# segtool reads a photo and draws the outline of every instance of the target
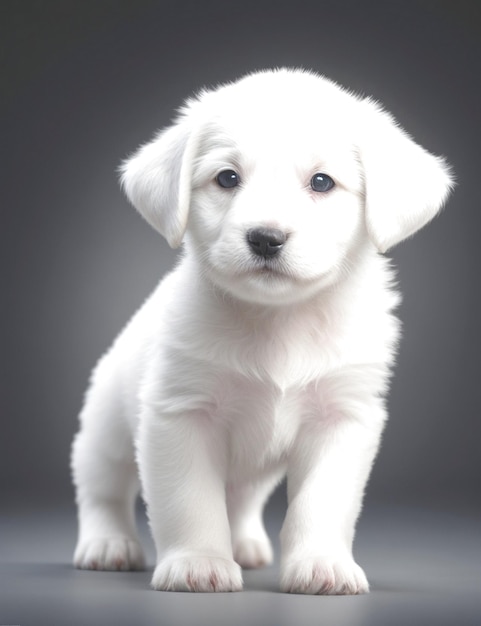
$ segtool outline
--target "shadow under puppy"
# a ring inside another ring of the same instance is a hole
[[[79,537],[74,559],[76,567],[111,570],[140,569],[145,563],[134,524],[134,501],[141,488],[158,555],[151,586],[159,590],[230,591],[242,589],[241,567],[259,567],[271,562],[273,552],[262,521],[263,504],[287,472],[288,507],[281,534],[281,590],[312,594],[354,594],[368,591],[368,579],[352,557],[352,544],[364,490],[386,419],[385,398],[400,332],[393,310],[399,302],[389,261],[381,254],[418,230],[436,215],[448,195],[452,182],[446,163],[418,146],[374,100],[357,97],[327,79],[305,71],[284,69],[256,73],[188,100],[174,123],[124,162],[121,181],[132,204],[172,247],[184,246],[181,260],[134,316],[95,368],[80,418],[82,426],[74,441],[72,463],[79,513]]]

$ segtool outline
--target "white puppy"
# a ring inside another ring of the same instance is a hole
[[[134,501],[141,486],[158,555],[151,586],[160,590],[231,591],[242,588],[241,567],[259,567],[272,561],[272,551],[261,516],[267,497],[287,472],[288,508],[281,534],[281,589],[310,594],[354,594],[368,591],[366,576],[351,556],[354,530],[366,484],[386,418],[385,397],[399,337],[399,323],[392,313],[398,302],[389,261],[380,254],[412,234],[434,217],[447,197],[452,182],[446,164],[413,142],[374,101],[354,96],[328,80],[307,72],[282,69],[257,73],[188,100],[175,123],[137,151],[123,166],[122,184],[131,202],[173,248],[185,243],[181,261],[143,305],[96,367],[81,415],[81,429],[74,442],[72,463],[79,510],[79,539],[74,559],[77,568],[138,569],[145,564],[134,525]]]

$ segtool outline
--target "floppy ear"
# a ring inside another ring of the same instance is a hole
[[[438,213],[447,197],[453,184],[448,165],[443,159],[430,154],[417,144],[398,126],[393,118],[372,101],[366,99],[363,103],[366,110],[359,149],[365,177],[366,226],[372,240],[380,251],[384,252],[420,229]]]
[[[141,214],[159,233],[163,235],[171,247],[176,248],[181,244],[187,223],[190,201],[192,164],[196,146],[196,142],[188,118],[184,117],[172,126],[162,131],[150,142],[140,147],[134,155],[127,159],[121,166],[121,182],[128,199]]]

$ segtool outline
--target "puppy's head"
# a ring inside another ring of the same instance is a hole
[[[375,247],[382,253],[417,231],[438,213],[452,184],[446,164],[413,142],[380,107],[370,100],[357,98],[324,78],[303,71],[283,70],[255,73],[235,83],[202,93],[184,106],[176,123],[144,146],[123,164],[122,181],[128,197],[141,214],[176,248],[184,238],[190,252],[196,254],[204,272],[219,286],[246,300],[276,304],[301,299],[339,279],[365,247]]]

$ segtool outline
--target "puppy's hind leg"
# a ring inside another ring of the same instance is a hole
[[[231,530],[234,559],[242,568],[249,569],[264,567],[272,563],[273,559],[272,545],[265,529],[263,518],[264,507],[269,497],[282,478],[284,471],[278,471],[262,478],[255,482],[237,486],[229,486],[227,492],[228,513]]]
[[[81,428],[74,441],[72,452],[72,469],[78,507],[79,529],[78,541],[74,556],[75,567],[85,569],[112,570],[128,570],[143,569],[145,563],[135,527],[135,502],[139,489],[134,449],[129,430],[120,405],[118,389],[95,381],[89,392],[81,416]]]

